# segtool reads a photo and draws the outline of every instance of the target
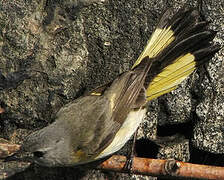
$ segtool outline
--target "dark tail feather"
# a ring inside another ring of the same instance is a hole
[[[150,100],[164,94],[169,92],[174,89],[186,78],[194,71],[196,67],[208,61],[219,49],[219,45],[213,45],[212,41],[217,33],[208,29],[208,23],[202,20],[198,11],[194,9],[181,8],[170,20],[169,16],[171,13],[171,9],[167,10],[161,18],[156,29],[152,35],[146,46],[144,50],[134,65],[133,69],[142,67],[147,64],[144,57],[148,56],[150,62],[151,68],[147,76],[145,85],[147,90],[147,100]]]

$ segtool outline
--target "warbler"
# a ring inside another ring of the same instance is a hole
[[[69,103],[60,109],[54,122],[48,126],[29,135],[24,141],[21,150],[33,153],[33,158],[35,162],[43,166],[75,166],[95,161],[113,154],[123,147],[136,130],[144,117],[146,113],[146,108],[149,101],[173,90],[185,79],[200,65],[206,63],[219,49],[219,45],[214,45],[212,41],[216,35],[215,31],[209,30],[208,23],[203,20],[196,9],[188,8],[180,8],[172,17],[173,10],[169,9],[162,15],[156,28],[143,51],[133,66],[130,70],[121,74],[111,82],[97,88],[85,95]]]

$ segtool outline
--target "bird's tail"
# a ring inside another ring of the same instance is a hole
[[[159,22],[156,29],[149,40],[144,50],[137,60],[133,66],[133,70],[137,66],[143,62],[144,57],[149,57],[148,61],[154,61],[151,63],[151,67],[147,75],[146,81],[145,83],[147,99],[148,101],[171,91],[177,88],[177,86],[195,70],[197,66],[202,64],[206,62],[219,50],[219,46],[213,45],[211,41],[215,38],[216,32],[208,29],[208,23],[202,20],[197,10],[191,9],[181,8],[173,17],[169,18],[172,11],[169,9],[164,13]]]

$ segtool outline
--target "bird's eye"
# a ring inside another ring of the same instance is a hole
[[[40,158],[44,156],[44,152],[40,151],[36,151],[34,152],[33,153],[34,157]]]

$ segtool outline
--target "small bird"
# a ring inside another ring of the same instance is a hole
[[[76,99],[61,108],[57,114],[54,122],[48,126],[29,135],[24,141],[21,150],[33,153],[33,161],[41,165],[51,167],[58,166],[75,166],[95,161],[111,155],[121,149],[134,133],[144,117],[146,113],[146,108],[149,101],[173,90],[199,66],[207,62],[219,50],[219,46],[211,43],[217,32],[208,29],[208,23],[203,20],[196,9],[188,8],[180,8],[174,16],[171,16],[173,10],[169,9],[163,14],[156,28],[148,42],[146,47],[130,70],[121,74],[112,81],[95,89],[87,94]]]

